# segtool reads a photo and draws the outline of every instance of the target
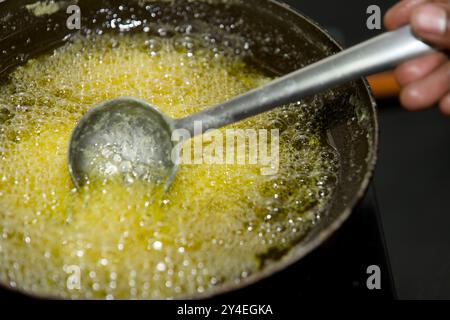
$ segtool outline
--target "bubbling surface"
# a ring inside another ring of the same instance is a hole
[[[166,114],[175,118],[182,117],[266,83],[271,78],[247,64],[238,56],[222,54],[203,48],[194,51],[189,43],[141,35],[104,34],[100,36],[80,37],[49,54],[29,61],[9,74],[7,80],[0,88],[0,282],[32,294],[76,299],[87,298],[105,299],[124,298],[151,299],[172,298],[206,292],[224,284],[238,282],[263,268],[304,236],[318,220],[332,194],[339,166],[337,154],[326,142],[325,133],[316,125],[314,108],[300,108],[294,104],[238,124],[234,128],[280,129],[280,167],[277,175],[263,176],[258,165],[182,165],[169,191],[158,195],[152,194],[147,185],[139,180],[126,184],[121,181],[93,182],[78,190],[74,189],[67,170],[67,149],[71,132],[82,115],[99,102],[121,96],[137,97],[157,106]]]

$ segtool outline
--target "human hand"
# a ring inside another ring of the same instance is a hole
[[[422,57],[414,59],[402,64],[396,68],[395,73],[397,79],[402,88],[400,96],[401,102],[406,109],[411,110],[420,110],[434,105],[438,103],[441,110],[444,114],[450,115],[450,63],[448,53],[450,46],[450,0],[403,0],[389,10],[385,16],[385,24],[387,29],[396,29],[406,24],[410,24],[415,34],[428,43],[441,50],[441,53],[435,53]]]

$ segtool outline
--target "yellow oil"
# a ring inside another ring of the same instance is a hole
[[[306,114],[300,114],[293,106],[238,124],[243,128],[275,128],[282,124],[280,153],[281,163],[279,173],[274,176],[261,176],[259,167],[254,165],[185,165],[181,167],[170,190],[156,201],[146,185],[138,181],[127,185],[121,182],[93,183],[75,191],[67,170],[67,149],[71,131],[84,113],[97,103],[120,96],[136,97],[154,104],[171,117],[179,118],[249,90],[270,80],[266,75],[248,66],[238,57],[218,55],[205,48],[189,53],[172,40],[155,38],[150,41],[141,35],[104,35],[88,38],[80,38],[48,55],[32,60],[10,73],[7,80],[0,88],[0,153],[0,281],[11,287],[33,294],[66,298],[96,298],[103,299],[126,298],[173,298],[207,291],[222,284],[241,280],[264,267],[264,257],[274,250],[283,250],[302,237],[316,221],[330,194],[329,182],[336,175],[337,163]],[[296,116],[293,125],[285,125]]]

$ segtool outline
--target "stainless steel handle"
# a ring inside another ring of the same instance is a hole
[[[278,106],[298,100],[302,98],[358,78],[376,73],[393,67],[406,60],[435,51],[432,48],[414,36],[410,27],[406,26],[398,30],[385,33],[299,70],[282,77],[262,87],[256,89],[198,113],[175,122],[176,128],[183,128],[189,130],[194,136],[193,123],[201,120],[203,132],[209,129],[216,129],[242,120],[270,110]]]

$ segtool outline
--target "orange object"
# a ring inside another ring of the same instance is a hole
[[[397,81],[395,77],[393,72],[386,72],[370,76],[367,78],[369,83],[376,98],[384,99],[385,98],[390,98],[398,96],[400,92],[400,86]]]

